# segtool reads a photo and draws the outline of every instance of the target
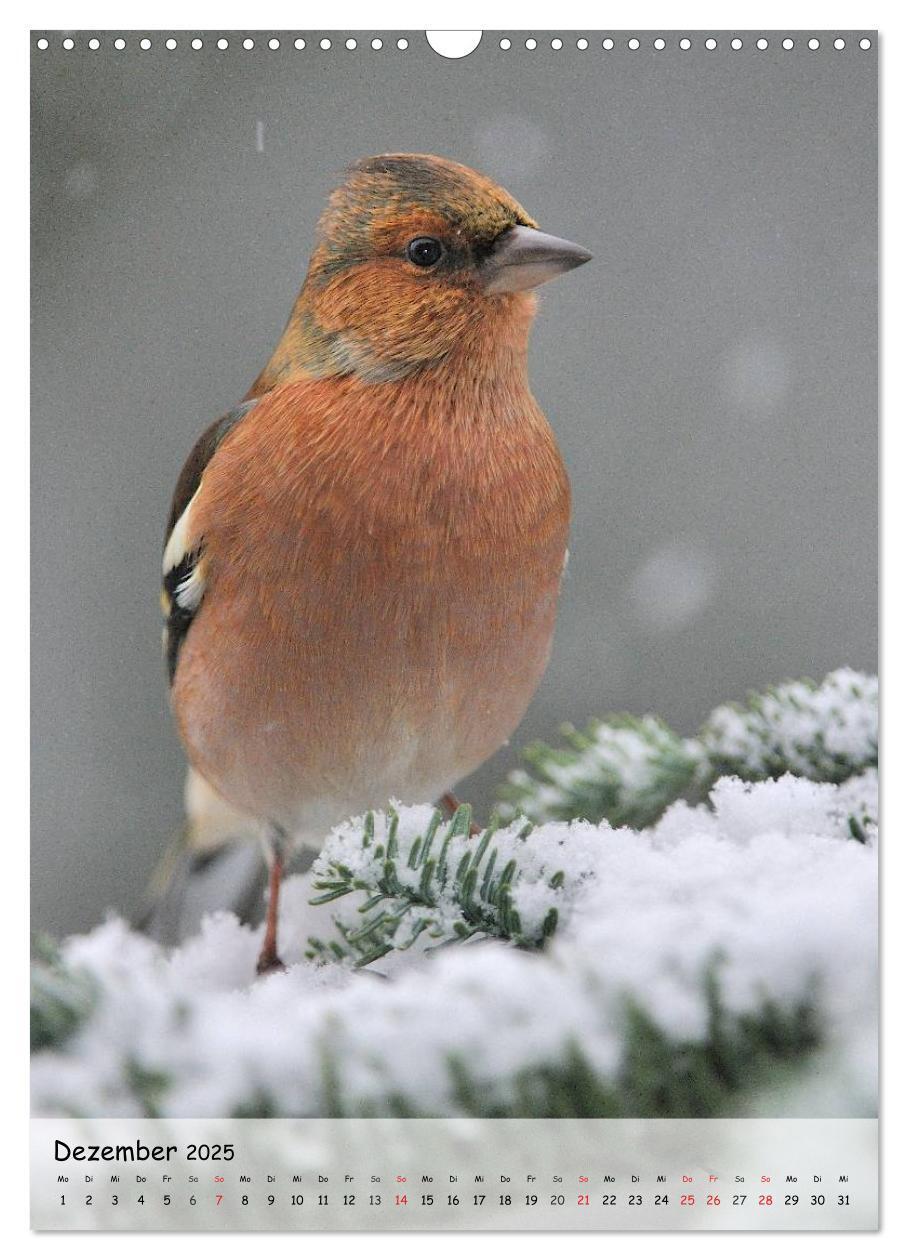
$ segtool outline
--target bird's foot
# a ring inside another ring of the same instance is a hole
[[[451,792],[447,792],[440,798],[440,802],[444,808],[448,811],[450,817],[453,817],[460,805],[458,798]],[[482,828],[475,821],[471,821],[470,826],[469,833],[471,837],[481,834]]]
[[[256,968],[256,974],[260,976],[268,975],[281,972],[286,972],[287,967],[276,953],[267,952],[263,950],[257,961]]]

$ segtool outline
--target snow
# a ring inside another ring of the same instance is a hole
[[[559,931],[543,953],[483,939],[427,952],[429,936],[363,970],[305,960],[308,937],[332,935],[335,918],[349,922],[364,892],[312,907],[312,882],[339,860],[370,883],[377,844],[387,841],[389,817],[377,815],[373,846],[363,847],[361,819],[336,828],[312,871],[286,881],[280,949],[290,969],[262,980],[253,978],[259,935],[225,912],[208,917],[198,936],[170,954],[114,918],[63,945],[64,962],[90,976],[99,997],[93,1013],[66,1045],[36,1054],[31,1075],[35,1114],[219,1116],[266,1107],[281,1115],[320,1115],[342,1106],[349,1113],[383,1113],[399,1098],[413,1111],[455,1115],[459,1107],[450,1062],[461,1063],[489,1103],[513,1101],[517,1073],[561,1062],[575,1043],[605,1081],[615,1081],[622,1065],[628,996],[672,1039],[701,1039],[708,1029],[703,977],[714,966],[726,1009],[757,1013],[768,999],[787,1009],[810,997],[817,1005],[823,1031],[824,1090],[807,1082],[802,1100],[786,1079],[790,1106],[821,1107],[821,1114],[867,1114],[875,1101],[876,829],[871,824],[866,845],[852,838],[847,819],[855,807],[876,818],[876,776],[869,772],[839,787],[791,777],[752,785],[730,777],[715,784],[708,807],[677,803],[648,831],[582,823],[546,823],[521,840],[516,823],[497,832],[491,844],[520,861],[513,895],[525,926],[540,924],[553,903],[559,908]],[[430,824],[430,806],[398,807],[400,852]],[[438,912],[445,926],[457,916],[453,901]],[[565,873],[561,888],[549,886],[556,870]],[[478,843],[460,836],[458,850]],[[754,1112],[772,1105],[755,1097]]]

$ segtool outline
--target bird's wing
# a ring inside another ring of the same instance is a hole
[[[222,441],[257,404],[258,399],[250,399],[224,414],[203,433],[190,454],[179,476],[172,502],[163,557],[163,576],[161,600],[164,623],[163,640],[165,657],[171,682],[174,676],[180,649],[204,594],[204,563],[200,540],[192,538],[189,526],[191,507],[201,485],[205,469]]]

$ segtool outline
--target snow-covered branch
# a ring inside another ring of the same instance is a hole
[[[407,810],[404,837],[396,809],[336,828],[311,869],[315,906],[364,893],[364,897],[339,907],[334,916],[334,933],[328,942],[312,937],[308,957],[351,959],[358,968],[375,961],[395,949],[408,949],[421,939],[431,947],[464,942],[477,935],[537,948],[556,930],[560,905],[573,893],[573,883],[565,887],[565,870],[551,869],[559,847],[533,835],[533,825],[522,819],[505,828],[490,827],[478,837],[471,836],[471,808],[462,804],[447,825],[436,809]]]
[[[839,783],[877,765],[878,679],[844,668],[831,673],[820,685],[808,681],[790,682],[762,693],[753,693],[745,705],[728,704],[714,710],[696,738],[681,738],[657,718],[620,715],[590,722],[584,731],[563,727],[564,745],[555,748],[539,741],[525,750],[526,767],[512,772],[502,790],[501,818],[522,816],[538,821],[584,819],[638,827],[652,825],[675,799],[703,800],[718,778],[730,774],[751,782],[790,774],[822,782]]]
[[[288,880],[283,901],[285,973],[254,981],[257,934],[226,913],[208,918],[199,936],[169,953],[115,919],[64,943],[57,959],[40,963],[32,1095],[37,1114],[138,1115],[560,1115],[871,1114],[875,1104],[876,774],[870,770],[840,786],[787,777],[757,784],[726,777],[713,786],[707,805],[673,804],[655,826],[640,831],[582,822],[500,827],[488,836],[469,897],[464,896],[464,857],[476,858],[464,821],[436,826],[431,807],[397,807],[395,814],[347,822],[330,835],[315,872]],[[367,963],[351,929],[374,918],[381,904],[399,924],[380,928],[383,955]],[[502,903],[520,922],[518,937],[503,931]],[[448,882],[433,885],[447,836]],[[507,898],[488,895],[507,868]],[[469,939],[460,941],[459,920],[469,924]],[[554,935],[543,927],[557,909]],[[327,890],[337,897],[312,906]]]

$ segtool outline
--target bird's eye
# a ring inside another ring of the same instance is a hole
[[[411,262],[420,267],[427,268],[436,264],[443,255],[443,247],[440,241],[431,237],[418,237],[409,242],[407,249],[407,256]]]

